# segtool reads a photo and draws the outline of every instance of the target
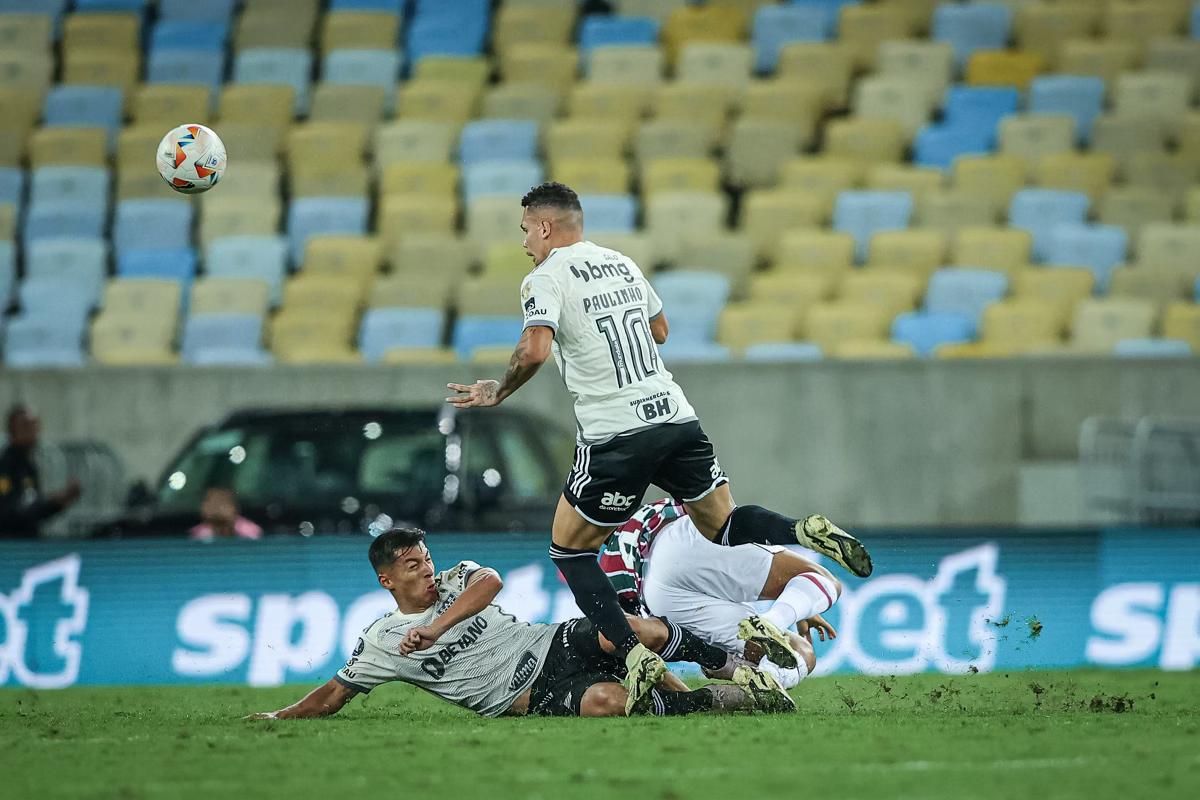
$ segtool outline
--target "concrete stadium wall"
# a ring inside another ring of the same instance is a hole
[[[1021,521],[1022,465],[1075,458],[1079,426],[1087,416],[1200,415],[1200,366],[1197,361],[1143,361],[1057,358],[1010,361],[829,362],[800,365],[727,364],[678,366],[674,372],[695,405],[742,502],[756,502],[799,515],[819,511],[840,520],[862,525],[1003,524]],[[499,367],[455,366],[443,367],[282,367],[271,369],[129,368],[0,372],[0,409],[18,399],[33,404],[41,414],[46,439],[92,438],[108,442],[125,461],[130,475],[153,479],[196,428],[240,407],[441,402],[446,382],[499,374]],[[570,400],[551,366],[509,402],[572,424]],[[1073,522],[1076,513],[1050,508],[1037,508],[1035,518]]]

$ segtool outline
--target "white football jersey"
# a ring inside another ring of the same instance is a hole
[[[567,388],[573,398],[580,443],[595,444],[624,433],[658,424],[687,422],[696,418],[693,408],[661,360],[650,330],[650,320],[663,312],[660,299],[633,260],[616,251],[585,241],[552,250],[545,260],[524,279],[521,289],[525,327],[548,326],[556,332],[551,350]]]

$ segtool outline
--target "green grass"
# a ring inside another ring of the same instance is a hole
[[[1200,797],[1200,673],[1137,672],[1029,673],[889,678],[839,677],[808,680],[794,691],[801,708],[797,715],[595,720],[553,719],[481,719],[404,686],[384,686],[329,720],[246,723],[238,716],[287,704],[306,688],[96,688],[56,691],[0,690],[0,796],[15,798],[419,797],[554,798],[814,798],[1089,798]]]

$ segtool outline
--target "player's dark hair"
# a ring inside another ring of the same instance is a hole
[[[369,548],[368,558],[372,566],[376,571],[390,564],[407,551],[425,542],[426,532],[416,527],[396,527],[380,535],[373,540]]]
[[[23,403],[18,402],[13,404],[9,409],[6,416],[6,430],[11,434],[14,425],[19,417],[32,415],[30,408]]]
[[[575,191],[562,183],[551,181],[532,188],[522,199],[521,203],[524,208],[552,208],[583,213],[578,196]]]

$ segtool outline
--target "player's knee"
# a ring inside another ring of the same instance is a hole
[[[802,637],[796,636],[793,642],[794,648],[803,660],[807,667],[807,673],[811,674],[815,668],[816,664],[816,658],[815,649],[812,644]]]
[[[625,703],[627,696],[625,688],[620,683],[600,683],[592,686],[587,689],[582,699],[580,707],[580,714],[584,717],[602,717],[623,716],[625,712]]]
[[[626,617],[641,643],[654,652],[659,652],[667,643],[669,636],[669,631],[663,621],[657,618],[642,618]]]

